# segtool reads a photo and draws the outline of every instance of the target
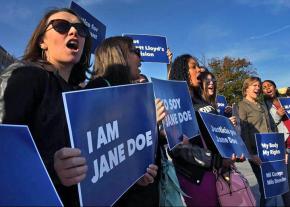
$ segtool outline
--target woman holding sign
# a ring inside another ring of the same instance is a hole
[[[198,123],[202,133],[202,137],[194,139],[189,142],[186,139],[183,144],[176,146],[171,153],[177,171],[180,184],[185,193],[190,196],[190,198],[185,196],[184,199],[188,207],[189,206],[218,206],[218,202],[216,188],[216,177],[212,170],[221,168],[224,166],[228,166],[233,162],[227,159],[223,160],[217,151],[215,151],[213,145],[209,144],[211,139],[205,132],[205,128],[202,121],[198,117]],[[213,106],[202,97],[201,81],[199,78],[201,74],[201,69],[198,64],[197,59],[190,55],[186,54],[177,57],[173,62],[172,71],[170,75],[170,80],[181,80],[187,82],[193,105],[196,111],[200,111],[218,114],[214,106]]]
[[[69,148],[70,144],[62,97],[62,92],[74,90],[79,88],[79,84],[85,80],[85,75],[90,63],[90,36],[87,28],[82,21],[72,10],[64,8],[51,10],[46,13],[37,26],[26,48],[22,62],[11,65],[1,77],[3,80],[1,87],[5,87],[4,102],[0,101],[0,107],[4,109],[3,123],[10,124],[21,124],[28,125],[45,165],[60,197],[65,206],[79,206],[78,197],[76,184],[84,179],[86,175],[87,167],[85,158],[81,157],[81,150]]]
[[[290,120],[287,118],[285,110],[281,105],[278,99],[279,94],[276,88],[276,84],[271,80],[266,80],[262,82],[262,87],[264,98],[264,100],[269,112],[275,123],[277,127],[279,132],[284,134],[286,149],[287,155],[286,153],[286,158],[288,170],[288,182],[289,184],[289,179],[290,167],[289,162],[288,153],[290,153]],[[290,192],[288,192],[282,195],[282,196],[284,203],[285,206],[290,206]]]
[[[133,40],[129,37],[116,36],[105,39],[102,43],[96,50],[95,55],[94,74],[93,79],[87,84],[87,88],[96,88],[130,84],[139,78],[139,71],[138,67],[141,65],[140,60],[140,51],[133,46]],[[158,193],[158,183],[155,178],[157,174],[158,166],[154,164],[148,166],[146,174],[122,196],[115,206],[159,206]],[[165,109],[162,103],[158,100],[156,101],[157,115],[157,122],[161,121],[165,116]],[[157,157],[157,165],[160,161]],[[143,98],[141,94],[139,98]]]
[[[202,96],[203,100],[211,106],[215,108],[216,111],[218,107],[217,104],[216,96],[217,98],[217,82],[215,77],[214,74],[208,71],[204,71],[206,72],[202,72],[199,76],[198,79],[201,80]],[[237,121],[235,116],[230,116],[229,119],[235,127],[237,125]],[[228,114],[231,114],[231,107],[227,106],[225,111],[227,115]]]
[[[255,139],[255,133],[261,133],[274,132],[276,131],[275,124],[271,122],[267,108],[264,104],[259,102],[259,97],[261,90],[261,82],[260,78],[256,77],[250,77],[244,81],[242,90],[244,98],[239,104],[239,115],[241,122],[241,135],[244,140],[248,150],[251,155],[251,159],[249,161],[253,171],[257,179],[259,185],[260,195],[260,206],[277,206],[277,201],[276,197],[265,199],[264,197],[264,193],[261,174],[261,170],[259,166],[261,163],[261,161],[257,154],[257,151]]]

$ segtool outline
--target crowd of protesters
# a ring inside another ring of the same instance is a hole
[[[85,179],[88,166],[79,149],[70,147],[69,136],[62,100],[62,92],[77,90],[85,88],[96,88],[148,82],[148,78],[140,73],[140,51],[134,47],[132,38],[118,36],[105,39],[95,51],[94,71],[91,80],[84,85],[90,61],[90,35],[85,25],[75,12],[69,9],[54,9],[45,14],[34,31],[24,53],[23,60],[10,66],[3,75],[5,86],[5,92],[0,102],[0,122],[7,124],[21,124],[28,125],[46,167],[57,191],[65,206],[79,206],[76,184]],[[196,139],[189,141],[185,136],[182,143],[168,153],[173,161],[181,189],[185,192],[184,201],[187,206],[219,206],[214,183],[216,177],[212,170],[226,171],[236,162],[242,162],[246,158],[233,155],[232,159],[224,159],[215,148],[198,113],[196,113],[201,135]],[[283,108],[277,99],[279,95],[274,82],[270,80],[261,81],[259,77],[250,77],[244,81],[243,88],[244,99],[239,103],[239,117],[228,116],[231,122],[236,127],[238,117],[241,125],[241,135],[251,155],[250,163],[259,185],[261,197],[260,206],[277,206],[277,198],[265,199],[259,165],[261,161],[257,155],[254,133],[279,132],[285,133],[286,152],[290,152],[290,141],[289,137],[290,125]],[[205,68],[200,67],[196,58],[188,53],[178,56],[172,61],[173,55],[169,49],[167,53],[170,62],[167,66],[169,80],[177,80],[186,81],[195,111],[217,114],[217,81],[214,75]],[[166,140],[163,134],[160,130],[156,161],[147,167],[147,172],[120,199],[114,206],[159,206],[158,182],[160,177],[161,154],[166,150]],[[159,125],[166,115],[165,108],[161,100],[156,99],[157,122]],[[290,205],[290,195],[287,193],[282,196],[285,206]],[[264,93],[264,101],[259,100],[260,93]],[[231,114],[231,107],[227,107],[227,113]]]

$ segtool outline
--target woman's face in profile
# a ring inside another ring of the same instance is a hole
[[[132,47],[134,48],[130,48],[128,53],[127,56],[127,63],[130,69],[131,75],[132,80],[135,80],[139,78],[140,71],[139,68],[141,66],[141,62],[140,57],[137,53],[137,52],[136,48]]]
[[[74,26],[70,27],[67,32],[61,33],[56,30],[51,23],[52,20],[64,20],[70,23],[80,23],[79,19],[74,15],[70,13],[66,12],[59,12],[50,16],[47,22],[48,26],[40,44],[40,46],[45,52],[47,59],[47,61],[56,66],[61,65],[73,65],[79,62],[83,51],[85,41],[85,37],[79,36],[78,32]]]
[[[196,61],[192,58],[191,57],[188,61],[188,62],[190,81],[192,85],[193,86],[195,87],[200,85],[200,80],[197,79],[197,78],[200,74],[201,73],[201,69],[198,65]]]

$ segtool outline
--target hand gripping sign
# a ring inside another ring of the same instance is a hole
[[[85,180],[78,185],[79,190],[80,204],[86,206],[111,206],[146,172],[146,168],[154,161],[157,139],[157,130],[155,106],[154,100],[152,83],[139,84],[87,90],[64,93],[63,97],[68,124],[72,146],[81,149],[83,155],[86,159],[88,167],[88,171]]]

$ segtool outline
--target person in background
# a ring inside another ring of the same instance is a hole
[[[217,109],[217,102],[216,98],[217,92],[217,82],[215,77],[213,73],[206,71],[200,74],[198,78],[201,80],[202,96],[203,100],[211,106],[215,108],[216,111]],[[233,125],[236,126],[237,124],[236,117],[234,116],[230,116],[229,118]]]
[[[286,93],[286,97],[290,97],[290,87],[288,87]]]
[[[266,80],[262,82],[262,89],[264,97],[264,101],[268,109],[268,110],[276,125],[279,133],[283,133],[284,135],[285,142],[286,148],[286,161],[288,173],[288,183],[289,185],[289,181],[290,175],[289,177],[290,169],[288,155],[290,152],[290,133],[289,135],[290,127],[290,121],[286,115],[285,109],[282,107],[278,99],[279,95],[275,82],[271,80]],[[290,192],[288,192],[282,195],[282,196],[284,203],[285,206],[290,206]]]
[[[133,40],[129,37],[116,36],[105,39],[97,49],[96,48],[95,54],[94,75],[92,80],[87,84],[86,88],[93,88],[114,86],[121,85],[132,84],[136,80],[140,78],[139,69],[140,65],[140,50],[133,46]],[[145,175],[124,194],[114,206],[159,206],[158,177],[158,166],[160,166],[160,157],[157,151],[156,164],[150,164]],[[165,108],[163,104],[160,100],[155,100],[156,106],[157,122],[160,123],[165,116]],[[142,98],[141,94],[139,98]]]
[[[260,206],[277,206],[277,197],[265,199],[262,181],[260,165],[261,165],[261,161],[257,154],[256,144],[255,139],[255,133],[262,133],[275,132],[276,130],[275,124],[271,120],[267,108],[264,104],[259,101],[259,96],[261,92],[261,82],[260,78],[256,77],[250,77],[244,81],[242,90],[244,98],[239,104],[239,115],[241,123],[241,135],[244,141],[251,156],[249,162],[254,173],[257,179],[259,185],[260,195]]]
[[[172,67],[173,53],[169,50],[171,49],[167,48],[167,56],[169,61],[167,65],[167,78],[169,79]]]
[[[179,56],[174,60],[172,67],[172,71],[170,74],[170,80],[175,80],[186,81],[189,88],[189,92],[191,97],[193,106],[196,112],[201,133],[200,137],[190,140],[184,139],[183,143],[176,146],[170,153],[172,157],[174,165],[176,169],[181,188],[189,196],[184,196],[184,199],[187,206],[218,206],[217,194],[215,185],[216,177],[212,170],[219,169],[223,166],[228,167],[233,161],[229,159],[222,159],[218,152],[216,151],[203,123],[199,116],[198,111],[203,111],[205,110],[209,113],[217,113],[214,107],[213,107],[203,99],[202,95],[201,82],[199,78],[201,71],[196,58],[188,54],[183,55]],[[205,145],[206,142],[207,148]]]
[[[78,89],[78,85],[85,80],[85,75],[90,63],[90,54],[91,44],[89,31],[80,18],[70,9],[62,8],[64,9],[55,9],[48,11],[40,21],[33,33],[25,51],[22,61],[11,66],[11,68],[6,71],[10,72],[10,76],[6,76],[7,85],[4,94],[4,98],[0,104],[4,111],[1,115],[4,124],[19,124],[28,125],[41,156],[56,189],[62,201],[65,206],[79,206],[76,184],[83,180],[86,177],[87,167],[85,158],[81,156],[81,150],[74,148],[70,148],[69,136],[62,99],[62,92]]]

